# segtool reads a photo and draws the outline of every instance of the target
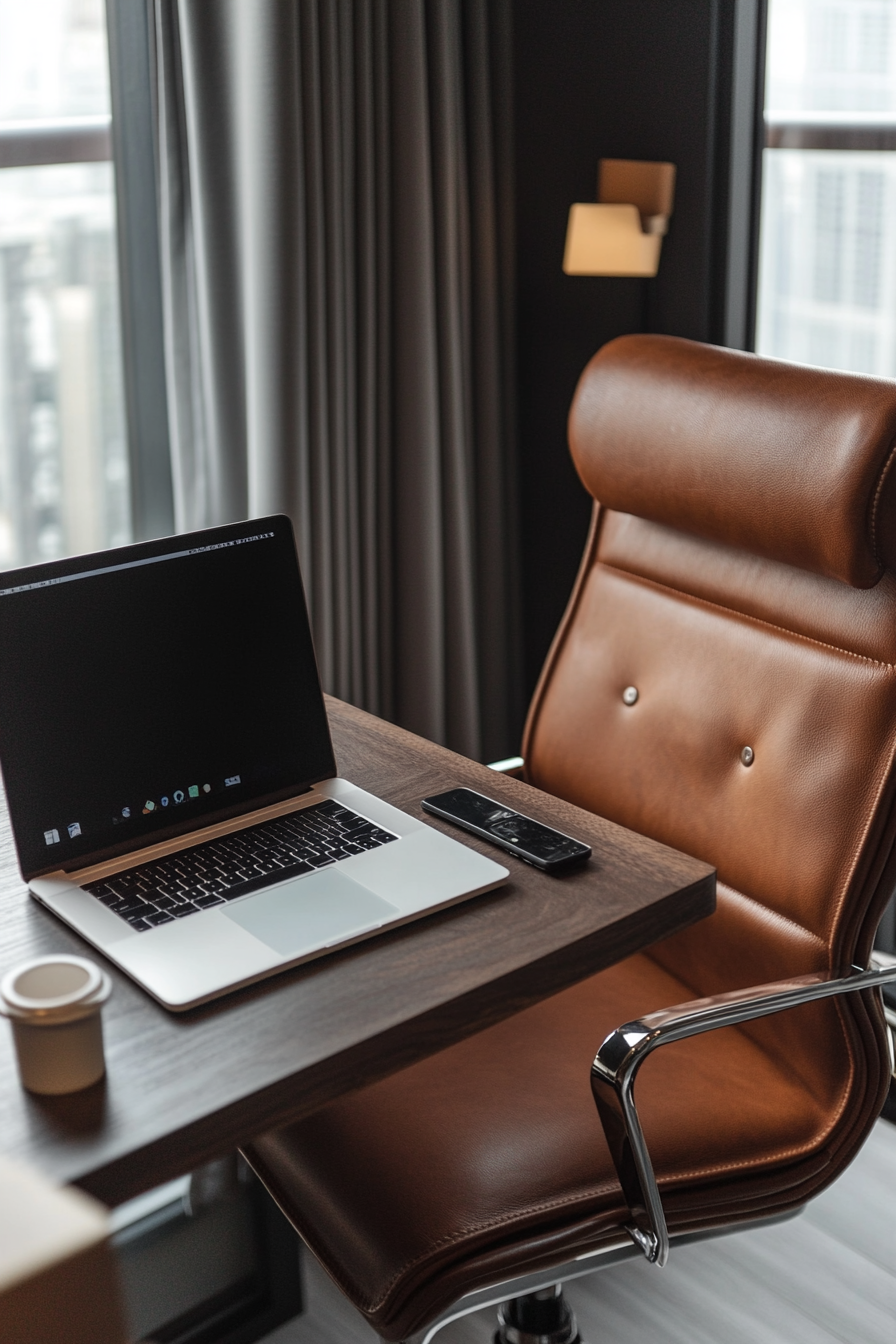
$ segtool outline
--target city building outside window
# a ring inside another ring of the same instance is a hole
[[[111,161],[109,65],[103,0],[0,0],[0,569],[128,542],[132,536],[128,458],[123,397],[113,165]]]
[[[756,348],[759,353],[832,368],[896,377],[896,0],[770,0],[766,90],[766,148],[764,153]]]

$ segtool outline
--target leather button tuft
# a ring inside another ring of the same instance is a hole
[[[636,687],[632,686],[627,686],[623,692],[622,697],[623,701],[626,706],[633,706],[637,701],[639,697],[639,693]]]
[[[744,746],[740,754],[741,763],[745,766],[751,766],[754,760],[754,750],[749,746]]]

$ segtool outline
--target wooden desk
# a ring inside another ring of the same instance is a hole
[[[339,773],[418,816],[420,798],[454,785],[467,784],[592,843],[595,855],[588,867],[558,879],[508,858],[512,881],[503,888],[187,1013],[171,1015],[113,967],[114,993],[104,1012],[108,1077],[86,1092],[62,1098],[33,1098],[18,1086],[10,1030],[0,1021],[0,1150],[33,1164],[59,1182],[73,1182],[113,1205],[236,1147],[239,1143],[471,1034],[708,915],[714,908],[714,875],[710,867],[444,750],[337,701],[328,702]],[[25,958],[61,951],[98,955],[29,897],[19,875],[4,807],[0,848],[0,971]],[[467,842],[500,859],[496,850],[468,836]]]

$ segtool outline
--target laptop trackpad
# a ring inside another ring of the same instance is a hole
[[[221,914],[239,925],[279,954],[291,957],[346,939],[385,923],[399,913],[397,908],[350,878],[331,868],[283,884],[242,901]]]

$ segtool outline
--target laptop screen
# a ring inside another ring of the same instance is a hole
[[[0,573],[0,760],[23,876],[84,865],[283,798],[336,772],[313,650],[291,524],[287,518],[274,517]]]

